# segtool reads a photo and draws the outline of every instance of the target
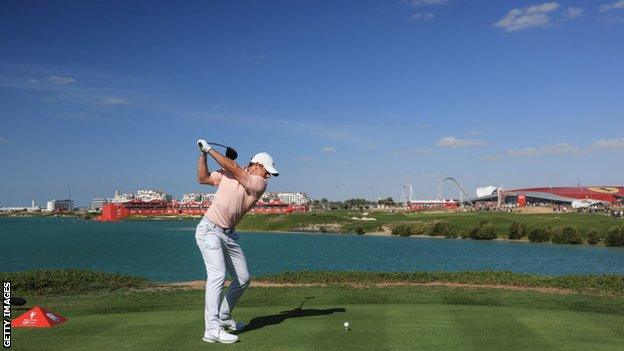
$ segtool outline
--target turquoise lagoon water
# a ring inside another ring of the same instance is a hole
[[[500,270],[551,275],[601,273],[624,274],[624,248],[522,243],[491,241],[363,236],[352,234],[280,233],[241,233],[240,243],[245,252],[252,276],[287,271],[312,270],[350,271],[455,271]],[[100,223],[68,218],[32,218],[0,218],[1,271],[18,271],[39,268],[83,268],[144,276],[157,281],[183,281],[203,279],[205,275],[203,262],[194,237],[195,221],[159,221]]]

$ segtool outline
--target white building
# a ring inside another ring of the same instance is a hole
[[[113,199],[101,198],[94,198],[93,200],[92,198],[90,209],[93,210],[102,210],[103,206],[107,203],[112,202]]]
[[[170,198],[164,191],[158,190],[146,189],[142,189],[137,191],[136,198],[137,199],[144,202],[155,201],[153,200],[165,201],[169,198]]]
[[[29,211],[30,209],[26,207],[0,207],[0,212],[8,212],[6,213],[15,212],[22,212]]]
[[[50,212],[67,211],[71,211],[73,208],[73,201],[68,199],[62,200],[57,200],[53,199],[53,200],[47,202],[47,211]]]
[[[202,194],[200,193],[184,193],[181,201],[182,203],[195,202],[200,202],[202,198]]]
[[[306,193],[298,192],[270,192],[264,194],[261,199],[264,202],[268,202],[271,200],[278,200],[284,203],[295,205],[304,205],[309,203],[310,199]]]
[[[0,207],[0,212],[9,212],[7,213],[14,212],[36,212],[40,211],[40,207],[36,205],[34,200],[32,200],[32,202],[31,207]]]
[[[40,211],[40,207],[35,205],[35,200],[33,199],[31,203],[31,208],[30,208],[26,211],[31,212],[36,212]]]
[[[482,197],[491,195],[495,194],[498,189],[497,187],[493,186],[489,185],[491,186],[482,187],[478,187],[476,190],[476,193],[477,197]]]
[[[116,189],[114,196],[114,197],[112,200],[113,203],[123,203],[131,201],[135,199],[135,195],[133,194],[119,194],[121,193],[117,190]]]
[[[309,203],[310,199],[306,193],[298,192],[296,192],[284,193],[281,192],[277,194],[278,199],[282,202],[295,205],[304,205]]]
[[[215,194],[213,193],[184,193],[182,199],[181,203],[196,202],[213,202]]]
[[[157,200],[162,201],[167,201],[171,200],[171,196],[160,190],[146,189],[139,189],[136,194],[122,194],[116,189],[114,197],[112,200],[113,203],[123,203],[136,200],[146,202]]]

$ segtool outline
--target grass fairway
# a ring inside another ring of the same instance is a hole
[[[259,350],[515,350],[622,350],[624,345],[624,299],[620,297],[597,296],[580,294],[552,294],[524,291],[415,286],[370,287],[354,288],[334,286],[290,287],[256,287],[252,286],[245,294],[235,312],[236,318],[251,323],[249,328],[240,334],[241,341],[234,345],[207,344],[201,341],[203,330],[203,290],[164,290],[108,293],[103,295],[66,296],[30,299],[29,305],[40,304],[69,318],[69,322],[51,329],[13,329],[13,349],[18,350],[195,350],[216,349]],[[348,320],[353,328],[346,332],[342,325]],[[14,317],[22,311],[14,311]]]
[[[309,231],[313,228],[324,228],[330,231],[349,233],[354,233],[357,227],[362,227],[366,232],[377,231],[384,226],[392,227],[393,225],[404,224],[429,223],[435,221],[447,221],[453,232],[460,234],[477,225],[483,220],[492,222],[499,237],[507,237],[511,224],[515,221],[522,223],[529,229],[548,226],[556,227],[561,226],[576,226],[582,235],[586,235],[589,230],[595,229],[601,234],[605,234],[613,226],[623,222],[604,215],[579,214],[574,212],[566,213],[529,214],[517,213],[483,212],[408,213],[369,212],[367,217],[376,219],[372,221],[353,220],[353,218],[362,216],[364,212],[336,210],[321,212],[297,213],[286,215],[251,214],[244,217],[236,228],[240,230],[259,231]]]

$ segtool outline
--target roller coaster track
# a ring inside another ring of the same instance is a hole
[[[440,200],[442,198],[441,194],[441,190],[443,185],[446,181],[451,181],[456,185],[460,192],[460,205],[464,205],[463,204],[464,201],[468,202],[471,206],[474,205],[460,184],[452,177],[449,177],[442,179],[439,185],[437,194],[436,199],[436,200]],[[461,199],[461,197],[462,193],[464,197],[465,195],[465,200]]]

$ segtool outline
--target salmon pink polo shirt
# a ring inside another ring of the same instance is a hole
[[[223,228],[234,228],[240,220],[255,204],[266,190],[267,182],[263,177],[256,175],[250,175],[246,184],[242,184],[235,178],[231,172],[224,170],[211,172],[211,176],[218,180],[218,187],[213,201],[211,205],[205,213],[205,216],[213,223]]]

